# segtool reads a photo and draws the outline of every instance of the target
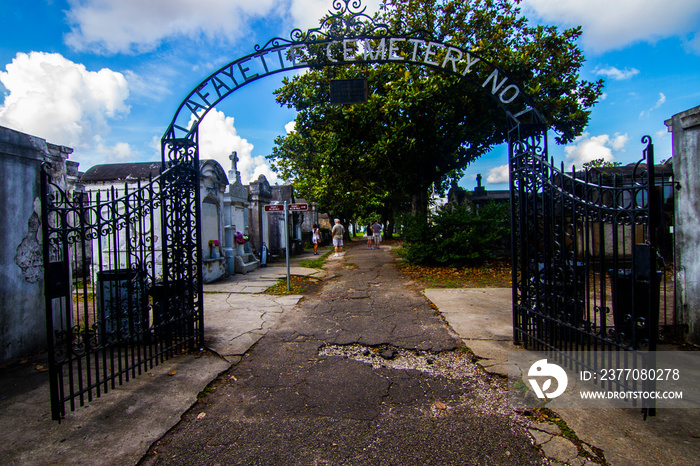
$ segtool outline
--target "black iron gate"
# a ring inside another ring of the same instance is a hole
[[[559,170],[547,157],[546,132],[536,132],[512,142],[510,149],[513,243],[513,296],[514,340],[528,348],[545,351],[565,360],[568,355],[594,351],[624,351],[642,355],[655,350],[661,331],[670,337],[675,326],[672,221],[674,185],[672,171],[664,166],[655,167],[651,138],[645,136],[643,157],[637,164],[625,167],[592,168],[565,173],[563,165]],[[569,356],[571,364],[588,364],[583,359]]]
[[[65,417],[65,403],[72,410],[146,371],[176,354],[202,347],[203,339],[201,256],[199,241],[199,166],[195,131],[192,139],[164,141],[161,174],[143,185],[138,182],[91,191],[71,190],[57,184],[51,175],[51,167],[47,164],[42,172],[42,216],[45,275],[45,293],[52,419]]]

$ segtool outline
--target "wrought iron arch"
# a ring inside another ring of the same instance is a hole
[[[474,52],[462,47],[438,41],[429,30],[394,30],[386,24],[378,23],[366,14],[359,0],[335,0],[333,4],[335,12],[330,12],[319,27],[305,31],[294,29],[288,38],[275,37],[267,41],[263,46],[255,45],[254,52],[227,64],[205,78],[189,93],[179,106],[162,139],[164,146],[170,141],[181,139],[195,140],[198,123],[214,106],[245,85],[271,75],[301,68],[390,63],[419,65],[439,70],[458,77],[486,92],[507,114],[510,134],[524,124],[531,128],[528,133],[547,131],[544,119],[536,109],[532,100],[519,83],[509,77],[506,72]]]
[[[393,27],[376,21],[368,15],[360,0],[334,0],[333,7],[317,29],[293,29],[288,38],[274,37],[261,46],[256,44],[253,52],[223,66],[202,80],[181,102],[161,140],[163,184],[177,183],[183,187],[182,176],[188,177],[194,184],[187,190],[176,190],[177,196],[170,196],[170,204],[179,206],[163,217],[164,266],[166,281],[182,282],[183,269],[175,264],[182,261],[202,269],[197,246],[200,235],[198,222],[190,220],[199,217],[198,180],[198,125],[209,111],[228,96],[246,85],[271,75],[301,68],[393,63],[426,67],[458,77],[467,85],[487,94],[506,114],[511,170],[515,159],[520,163],[547,154],[547,125],[524,88],[505,71],[473,51],[463,47],[438,40],[432,31],[407,28],[400,24]],[[514,302],[520,300],[516,277],[522,271],[513,266]],[[187,234],[175,233],[183,224],[193,226]],[[513,232],[522,226],[513,220]],[[201,297],[201,288],[191,296]],[[511,205],[518,205],[517,199],[511,198]],[[511,188],[511,196],[518,191]],[[519,250],[513,242],[513,251]]]
[[[205,78],[181,102],[161,140],[163,192],[171,192],[166,204],[173,207],[163,211],[162,227],[164,282],[169,283],[197,282],[198,287],[184,299],[195,309],[202,309],[201,269],[202,263],[198,246],[201,236],[198,223],[200,205],[198,181],[198,125],[209,111],[229,95],[250,83],[271,75],[301,68],[393,63],[426,67],[458,77],[467,85],[487,94],[505,113],[511,155],[524,149],[546,153],[546,123],[523,87],[500,68],[471,50],[438,40],[431,31],[407,28],[400,24],[394,27],[376,21],[366,14],[360,0],[334,0],[333,7],[319,27],[305,31],[293,29],[288,38],[276,37],[254,47],[254,52],[228,63]],[[170,190],[169,185],[178,185],[180,189]]]

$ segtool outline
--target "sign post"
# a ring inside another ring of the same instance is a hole
[[[286,267],[287,271],[286,275],[287,291],[291,291],[290,276],[290,250],[288,224],[288,215],[290,211],[295,212],[308,211],[308,203],[292,203],[288,204],[286,200],[282,205],[276,204],[264,205],[264,212],[284,212],[284,231],[286,255]]]
[[[284,230],[285,238],[286,260],[286,286],[287,292],[291,291],[290,280],[290,249],[288,229],[288,211],[289,211],[287,202],[285,199],[284,204]]]

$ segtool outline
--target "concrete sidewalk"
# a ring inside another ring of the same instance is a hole
[[[27,360],[17,365],[0,370],[0,439],[0,459],[4,464],[33,465],[56,464],[107,465],[136,464],[152,444],[176,424],[210,382],[227,370],[272,326],[284,311],[294,307],[303,296],[276,296],[260,294],[286,275],[284,263],[277,263],[269,267],[257,269],[245,275],[237,274],[225,280],[204,286],[205,343],[208,350],[197,354],[178,355],[130,381],[72,411],[67,405],[66,418],[59,423],[51,420],[46,355]],[[289,269],[292,275],[307,276],[321,280],[329,276],[324,270],[294,266]],[[314,255],[306,254],[289,261],[293,265]]]
[[[210,284],[203,285],[205,295],[204,300],[205,311],[204,320],[206,347],[232,364],[238,363],[242,355],[260,339],[284,311],[292,309],[303,296],[297,295],[278,296],[261,294],[280,280],[287,277],[287,269],[285,264],[276,263],[272,266],[260,268],[244,274],[236,274]],[[324,280],[332,276],[326,270],[300,267],[298,262],[315,256],[307,252],[290,260],[290,275],[307,277],[318,280]]]
[[[639,409],[557,409],[557,413],[583,443],[601,450],[610,465],[700,465],[700,409],[659,409],[656,416],[643,420]],[[429,300],[433,302],[450,325],[466,344],[480,359],[479,363],[488,371],[501,375],[508,375],[506,366],[510,352],[524,350],[513,345],[512,292],[511,288],[493,288],[489,289],[426,289],[424,293]],[[554,451],[555,444],[550,444],[556,437],[535,433],[536,441],[550,458],[556,458],[559,453]]]

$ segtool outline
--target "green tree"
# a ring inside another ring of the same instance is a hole
[[[618,167],[622,165],[620,162],[611,161],[607,161],[603,158],[598,158],[582,164],[584,168],[601,168]]]
[[[401,255],[413,263],[433,265],[473,265],[500,258],[507,249],[507,242],[510,236],[510,209],[508,204],[489,203],[477,210],[472,205],[461,205],[454,208],[443,209],[426,221],[425,214],[405,215],[402,219],[404,244],[401,250]]]
[[[507,139],[506,115],[481,89],[469,88],[457,77],[425,68],[400,64],[316,67],[309,72],[284,81],[283,87],[276,92],[279,104],[297,109],[296,133],[277,140],[277,146],[270,158],[283,177],[298,186],[316,183],[323,192],[319,198],[311,196],[311,187],[305,195],[331,210],[342,209],[350,216],[375,209],[387,218],[411,205],[414,212],[425,211],[429,187],[433,185],[444,186],[452,179],[457,178],[468,164]],[[524,85],[561,143],[571,142],[587,125],[590,109],[602,92],[602,81],[588,82],[580,79],[578,73],[585,57],[575,43],[580,34],[579,27],[559,32],[555,27],[531,27],[509,0],[387,0],[377,20],[390,25],[396,34],[406,29],[428,29],[440,41],[471,50],[494,63]],[[370,94],[368,103],[346,106],[329,105],[329,83],[333,78],[367,78]]]
[[[371,180],[355,175],[366,168],[364,159],[355,156],[355,152],[345,145],[342,132],[330,131],[319,131],[303,127],[298,131],[293,131],[285,137],[277,138],[273,153],[274,161],[272,166],[283,179],[293,182],[296,192],[300,197],[317,202],[320,210],[330,212],[347,226],[350,221],[363,217],[374,216],[383,210],[386,193],[376,180]]]

